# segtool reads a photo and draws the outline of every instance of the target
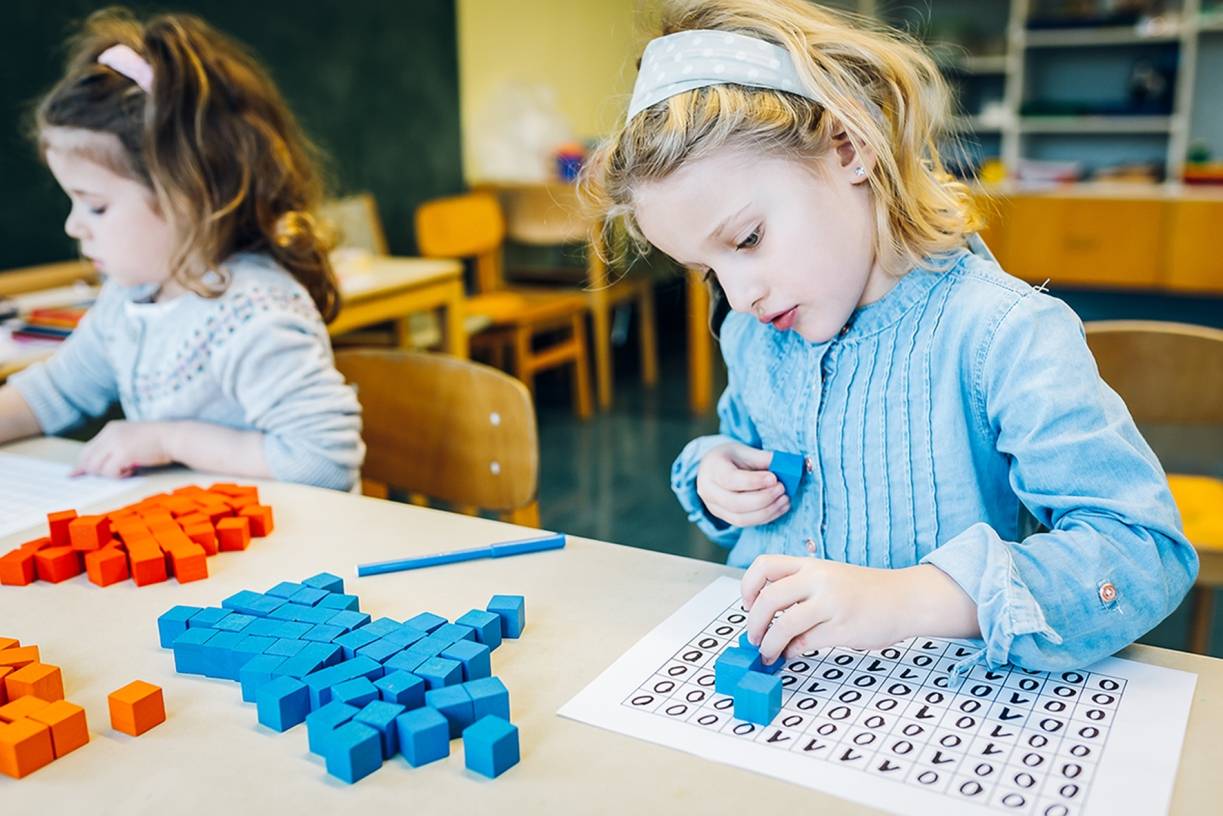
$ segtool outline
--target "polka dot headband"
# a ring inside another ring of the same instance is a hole
[[[627,115],[627,121],[643,110],[667,98],[702,87],[721,84],[734,84],[785,91],[819,102],[802,84],[788,51],[783,47],[752,37],[732,32],[711,30],[688,30],[654,39],[645,48]]]

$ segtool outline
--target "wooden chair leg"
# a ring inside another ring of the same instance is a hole
[[[532,337],[531,328],[523,326],[515,328],[513,337],[514,347],[514,375],[525,384],[533,400],[534,396],[534,369],[532,363],[531,341]]]
[[[610,408],[613,400],[613,368],[611,336],[611,316],[612,306],[607,299],[605,290],[592,293],[590,300],[595,363],[596,367],[596,390],[599,409],[606,410]]]
[[[540,525],[538,501],[535,501],[525,506],[501,515],[503,521],[517,525],[538,528]]]
[[[640,328],[639,332],[642,378],[644,384],[652,386],[658,383],[658,356],[655,306],[653,284],[647,280],[644,285],[638,300]]]
[[[1190,651],[1200,654],[1209,654],[1210,640],[1210,633],[1214,609],[1214,587],[1202,585],[1195,585],[1192,590],[1191,611],[1191,623],[1189,645]]]
[[[700,415],[706,413],[713,403],[712,392],[712,378],[713,342],[708,326],[711,310],[710,296],[705,283],[697,273],[688,271],[687,278],[688,311],[687,322],[689,369],[689,402],[692,413]]]
[[[576,314],[571,321],[574,340],[577,347],[574,363],[573,385],[575,408],[578,417],[583,420],[588,419],[593,414],[593,408],[591,403],[585,318],[583,314]]]
[[[387,499],[389,494],[388,486],[384,483],[366,479],[361,480],[362,495],[375,498],[383,499]]]

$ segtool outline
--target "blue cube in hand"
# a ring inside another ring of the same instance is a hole
[[[502,636],[506,638],[519,638],[525,627],[525,604],[524,597],[520,595],[494,595],[487,606],[487,610],[500,616],[502,620]]]
[[[739,719],[761,725],[768,725],[780,712],[782,683],[780,677],[756,671],[748,671],[739,681],[734,691],[734,716]]]
[[[408,763],[415,768],[449,755],[449,728],[446,718],[436,710],[426,706],[400,714],[396,719],[396,724],[400,752]]]
[[[731,695],[739,681],[747,672],[759,668],[759,655],[754,649],[739,647],[728,647],[718,657],[715,662],[715,692],[721,694]]]
[[[518,728],[500,717],[486,716],[462,732],[466,767],[489,778],[495,778],[517,763],[520,757]]]
[[[801,480],[804,469],[804,461],[801,455],[794,453],[779,451],[775,451],[770,462],[769,470],[775,474],[784,487],[786,495],[793,499],[797,488]]]

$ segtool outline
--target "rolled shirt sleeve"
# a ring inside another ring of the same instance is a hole
[[[1062,301],[1035,292],[1017,300],[983,348],[974,376],[978,430],[996,440],[996,449],[1010,460],[1009,481],[1017,497],[1047,530],[1017,541],[1004,540],[989,524],[974,524],[923,558],[950,576],[976,603],[984,647],[964,663],[983,662],[993,668],[1009,662],[1032,670],[1056,670],[1087,665],[1133,642],[1176,608],[1197,576],[1198,558],[1186,538],[1161,465],[1134,425],[1124,403],[1100,378],[1077,317]]]

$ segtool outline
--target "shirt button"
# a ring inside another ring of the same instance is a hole
[[[804,457],[804,466],[807,473],[814,473],[814,463],[811,457]]]
[[[813,539],[806,539],[806,548],[808,552],[813,554],[816,550],[816,545]]]
[[[1111,603],[1116,600],[1118,594],[1114,585],[1110,582],[1106,582],[1100,586],[1098,595],[1101,601],[1105,603]]]

